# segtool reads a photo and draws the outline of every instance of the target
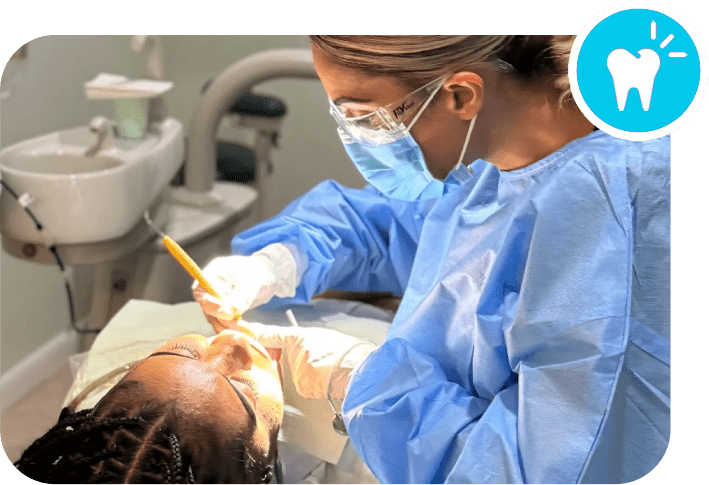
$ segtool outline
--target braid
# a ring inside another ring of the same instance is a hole
[[[181,452],[178,440],[176,436],[172,433],[169,433],[169,440],[172,453],[170,467],[171,472],[176,484],[182,477],[182,459]]]
[[[60,415],[58,423],[43,436],[32,444],[14,465],[26,475],[39,481],[62,482],[60,481],[79,482],[87,481],[91,474],[92,466],[106,459],[117,455],[119,451],[116,447],[108,446],[101,447],[102,442],[100,432],[102,423],[98,423],[88,410],[76,413],[70,408],[65,408]]]
[[[99,404],[93,409],[76,412],[70,407],[62,409],[57,424],[27,448],[15,465],[20,472],[37,481],[47,483],[196,483],[197,480],[216,483],[225,481],[264,482],[271,476],[268,458],[259,456],[256,460],[248,454],[249,441],[238,438],[224,446],[216,446],[211,438],[218,435],[210,429],[217,425],[192,420],[175,407],[175,401],[156,401],[147,396],[141,400],[140,381],[119,382],[104,398],[108,404]],[[181,446],[179,435],[189,436],[189,441]],[[128,393],[129,397],[122,400],[120,392]],[[199,430],[198,438],[192,433],[192,429]],[[136,409],[135,402],[141,407]]]
[[[163,482],[165,484],[174,483],[173,476],[170,466],[164,461],[161,462],[165,474],[165,478]]]
[[[121,460],[110,460],[125,454],[125,448],[111,440],[112,435],[126,434],[136,441],[141,442],[135,435],[129,432],[128,428],[139,428],[145,425],[145,421],[140,418],[121,417],[96,420],[89,409],[75,414],[72,408],[65,408],[60,415],[58,423],[28,448],[14,465],[21,472],[33,479],[52,483],[69,482],[80,483],[95,479],[107,478],[111,471],[122,466]]]
[[[168,464],[166,460],[155,461],[154,459],[151,459],[151,466],[156,469],[160,469],[160,475],[156,475],[156,482],[158,478],[161,483],[172,483],[172,475],[170,470],[170,466]]]

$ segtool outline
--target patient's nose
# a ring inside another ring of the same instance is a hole
[[[242,369],[250,369],[253,362],[253,357],[252,353],[254,350],[243,335],[237,332],[231,331],[223,331],[213,339],[208,348],[208,360],[225,368],[224,370],[231,371]]]

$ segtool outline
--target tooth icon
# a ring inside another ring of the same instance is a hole
[[[637,89],[640,95],[643,111],[649,111],[655,78],[660,66],[660,57],[653,49],[642,49],[638,51],[639,59],[625,49],[615,49],[608,55],[607,66],[613,79],[617,104],[619,111],[624,111],[629,91],[633,88]]]

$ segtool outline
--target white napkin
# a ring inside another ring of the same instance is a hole
[[[173,305],[141,300],[129,300],[110,321],[97,337],[86,356],[77,356],[81,362],[71,387],[67,394],[63,406],[67,405],[89,385],[106,374],[121,367],[146,357],[155,349],[173,338],[189,334],[198,334],[206,336],[215,335],[212,327],[206,320],[198,304],[194,302]],[[86,397],[77,408],[76,411],[93,407],[107,391],[126,374],[122,373],[97,388]]]
[[[141,79],[139,80],[131,80],[125,76],[113,74],[101,73],[92,80],[84,83],[86,95],[88,99],[118,99],[125,98],[129,99],[140,98],[151,98],[159,96],[170,90],[174,86],[174,82]]]

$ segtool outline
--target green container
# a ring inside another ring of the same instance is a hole
[[[134,99],[114,99],[114,105],[116,116],[116,121],[118,136],[123,138],[134,139],[142,139],[145,134],[147,125],[148,109],[148,98],[136,98]]]

